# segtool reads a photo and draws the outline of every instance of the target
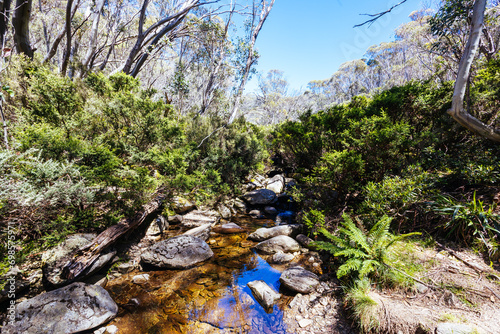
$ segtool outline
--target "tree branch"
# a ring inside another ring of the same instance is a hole
[[[408,0],[403,0],[398,3],[392,6],[392,7],[385,11],[379,13],[373,14],[359,14],[371,17],[373,18],[371,19],[370,19],[360,24],[355,25],[354,28],[364,26],[362,25],[369,24],[370,27],[376,20],[389,13],[397,7],[398,7],[406,2]]]

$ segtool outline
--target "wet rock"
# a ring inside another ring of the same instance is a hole
[[[163,268],[176,269],[182,269],[191,267],[198,263],[206,260],[210,258],[214,255],[207,243],[201,239],[191,236],[181,235],[159,242],[152,246],[141,255],[141,258],[144,263]]]
[[[246,213],[247,209],[247,207],[245,203],[240,199],[235,199],[233,203],[233,207],[237,212],[242,213]]]
[[[259,303],[266,309],[271,308],[279,299],[281,295],[273,290],[268,284],[261,280],[256,281],[248,282],[247,286],[251,289],[252,293]]]
[[[288,263],[292,261],[293,260],[295,256],[293,254],[285,253],[284,253],[280,251],[280,252],[275,253],[272,258],[273,262],[273,263],[280,264]]]
[[[231,210],[227,206],[223,205],[221,205],[218,207],[218,211],[221,217],[225,219],[230,219],[232,216]]]
[[[296,236],[296,240],[303,246],[307,248],[309,248],[311,243],[313,240],[305,235],[304,234],[300,234]]]
[[[285,185],[285,181],[283,176],[278,174],[271,178],[265,181],[266,185],[266,189],[271,190],[277,194],[283,193]]]
[[[245,231],[245,230],[238,225],[234,223],[228,223],[214,228],[213,231],[217,233],[226,234],[241,233]]]
[[[201,226],[207,224],[213,224],[217,222],[218,218],[216,212],[210,211],[203,211],[195,210],[183,216],[183,220],[181,225],[186,228],[192,228]]]
[[[174,215],[172,216],[168,216],[167,220],[169,224],[180,224],[182,222],[183,218],[183,216],[181,215]]]
[[[263,218],[264,216],[260,210],[254,209],[256,210],[251,210],[249,213],[249,215],[253,218]]]
[[[283,235],[287,236],[292,237],[298,234],[302,229],[302,224],[294,224],[292,225],[285,225],[268,228],[259,228],[253,233],[248,236],[248,239],[256,241],[261,241],[278,236]]]
[[[276,199],[276,194],[274,191],[267,189],[259,189],[247,193],[243,195],[243,199],[252,205],[265,205],[273,203]]]
[[[306,270],[299,266],[297,266],[285,270],[281,275],[279,280],[283,286],[289,289],[303,294],[307,294],[313,291],[318,284],[319,284],[319,280],[318,276],[311,272]]]
[[[127,262],[119,264],[116,268],[117,271],[122,274],[126,274],[134,270],[135,266],[133,263],[129,262]]]
[[[179,196],[173,197],[170,206],[177,214],[181,214],[186,213],[196,208],[195,204],[184,198]]]
[[[274,207],[270,206],[266,206],[264,209],[264,212],[270,215],[276,215],[278,214],[278,210]]]
[[[62,276],[62,270],[65,264],[71,260],[73,252],[89,244],[96,236],[96,234],[76,234],[68,237],[67,239],[57,246],[47,251],[42,254],[42,269],[44,277],[48,283],[54,286],[60,286],[70,282]],[[113,257],[116,252],[109,251],[109,252],[103,254],[95,261],[93,265],[82,274],[82,277],[86,277],[95,273],[108,263]]]
[[[96,275],[91,277],[85,280],[85,283],[90,284],[92,284],[100,286],[104,288],[107,284],[108,280],[106,276],[107,275]]]
[[[160,215],[158,217],[151,222],[149,227],[147,231],[146,230],[146,235],[151,236],[157,236],[163,234],[163,232],[167,229],[168,229],[169,224],[167,220],[164,216]]]
[[[137,275],[132,278],[132,283],[140,285],[145,284],[149,281],[150,277],[150,275],[148,274],[139,274],[141,275]]]
[[[212,229],[213,224],[208,223],[194,228],[189,230],[182,235],[186,235],[196,237],[202,239],[203,241],[207,241],[209,239],[210,233]]]
[[[276,253],[280,251],[286,253],[295,252],[300,249],[300,245],[293,239],[289,237],[284,235],[280,235],[259,243],[254,247],[260,251],[268,254],[272,254]]]
[[[437,326],[436,330],[436,334],[470,334],[477,333],[477,331],[473,328],[469,326],[464,324],[450,323],[442,323]]]
[[[99,286],[77,282],[62,288],[48,292],[22,302],[17,305],[15,323],[2,328],[1,334],[12,333],[38,334],[43,333],[74,333],[88,330],[96,327],[110,320],[115,317],[118,311],[118,306],[111,298],[106,290]]]

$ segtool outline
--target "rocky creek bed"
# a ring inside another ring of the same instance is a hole
[[[71,236],[59,246],[40,255],[37,260],[10,274],[17,277],[16,288],[19,296],[26,295],[17,300],[16,324],[1,327],[1,333],[64,333],[77,332],[98,334],[135,333],[289,333],[310,334],[333,333],[357,333],[346,316],[341,294],[342,289],[336,282],[334,273],[325,273],[321,256],[306,247],[310,241],[302,232],[302,227],[294,222],[292,211],[287,211],[286,196],[282,193],[287,182],[285,178],[276,176],[270,179],[250,182],[244,202],[238,199],[218,208],[218,212],[197,210],[188,200],[174,199],[177,215],[166,218],[159,216],[127,239],[116,244],[102,255],[85,273],[84,283],[71,283],[61,278],[61,264],[72,250],[82,247],[96,236],[89,234]],[[414,250],[414,261],[429,264],[426,274],[437,288],[416,285],[415,291],[371,291],[371,297],[376,301],[381,333],[500,333],[500,292],[498,272],[485,265],[479,256],[458,250],[451,252],[429,247]],[[3,291],[0,302],[5,302]]]

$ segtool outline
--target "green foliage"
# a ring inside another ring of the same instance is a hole
[[[433,209],[436,213],[447,216],[451,216],[451,219],[446,221],[442,228],[447,232],[447,237],[452,237],[456,240],[470,245],[474,239],[478,239],[484,244],[490,255],[495,251],[490,240],[494,243],[500,239],[500,216],[494,212],[496,206],[494,204],[487,206],[480,200],[476,198],[476,192],[474,192],[473,198],[470,202],[464,203],[460,203],[450,196],[439,195],[433,205]]]
[[[316,210],[313,209],[305,213],[302,217],[302,223],[304,223],[307,228],[308,232],[309,230],[309,235],[314,235],[314,236],[318,235],[319,231],[324,228],[325,222],[325,216],[323,212]]]
[[[433,177],[427,172],[423,171],[421,167],[411,166],[406,173],[407,176],[385,176],[381,182],[368,182],[364,189],[365,199],[361,206],[361,211],[379,216],[385,214],[392,217],[401,216],[413,205],[424,200],[431,190],[434,183]]]
[[[380,324],[377,313],[378,303],[371,297],[369,293],[371,289],[370,282],[367,278],[353,282],[355,283],[346,291],[345,300],[360,328],[363,333],[369,333],[373,331],[376,332]]]
[[[340,279],[345,276],[362,279],[369,277],[375,278],[381,281],[390,280],[388,265],[390,262],[390,249],[393,244],[398,241],[413,235],[417,235],[420,233],[414,233],[406,234],[395,237],[389,233],[391,218],[385,216],[380,219],[367,233],[357,227],[350,217],[344,213],[342,225],[339,229],[337,235],[332,234],[325,229],[319,230],[330,242],[323,242],[321,241],[315,242],[315,246],[319,249],[327,251],[335,257],[339,258],[342,264],[337,268],[337,275]]]

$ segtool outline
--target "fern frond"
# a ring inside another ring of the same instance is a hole
[[[316,241],[311,243],[311,245],[317,249],[320,250],[326,251],[335,256],[334,254],[340,250],[340,249],[333,244],[328,242],[319,241]]]
[[[353,271],[357,271],[361,268],[362,260],[358,259],[349,259],[337,269],[337,277],[340,278],[348,274]]]
[[[338,251],[334,254],[332,255],[337,256],[351,257],[358,258],[365,258],[369,257],[369,255],[358,249],[352,248],[347,248],[349,249],[345,249]]]
[[[345,221],[341,223],[343,227],[339,229],[339,233],[344,234],[349,237],[350,241],[354,242],[358,245],[363,248],[366,253],[370,253],[370,247],[368,243],[365,235],[352,221],[348,215],[344,214],[343,217]]]
[[[360,269],[359,270],[359,277],[361,278],[367,275],[372,272],[375,268],[375,267],[380,266],[380,263],[378,261],[374,260],[364,260],[362,264]]]
[[[388,248],[394,244],[396,242],[404,239],[414,235],[421,235],[421,233],[419,232],[414,232],[410,233],[404,234],[394,237],[393,238],[386,246],[386,248]]]
[[[377,241],[381,239],[382,239],[388,235],[389,231],[390,224],[392,220],[392,218],[387,217],[389,216],[384,215],[372,228],[368,233],[368,237],[371,241],[372,239],[372,244],[379,242]]]
[[[334,243],[337,247],[342,248],[346,248],[349,246],[347,241],[344,239],[339,238],[339,237],[334,235],[329,232],[324,228],[322,228],[318,231]]]

